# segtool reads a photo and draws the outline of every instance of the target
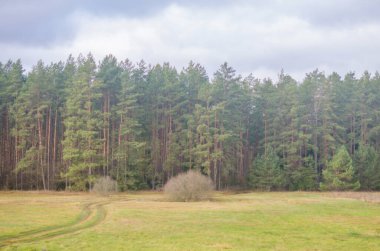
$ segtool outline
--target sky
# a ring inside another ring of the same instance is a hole
[[[190,1],[156,0],[125,1],[119,0],[0,0],[0,61],[21,59],[25,68],[29,71],[41,58],[45,63],[65,61],[71,53],[74,56],[91,52],[99,62],[105,55],[113,54],[120,60],[128,59],[135,63],[142,59],[149,64],[168,62],[176,67],[179,71],[192,60],[204,66],[210,76],[226,61],[236,72],[245,76],[251,73],[258,78],[269,77],[275,79],[281,70],[301,81],[305,74],[317,69],[329,74],[334,71],[342,75],[349,72],[354,72],[360,76],[365,69],[373,73],[380,69],[380,16],[377,12],[380,8],[380,0],[222,0],[194,0]]]

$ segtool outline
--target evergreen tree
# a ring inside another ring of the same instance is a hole
[[[102,159],[99,153],[101,149],[101,142],[99,130],[102,125],[100,110],[94,110],[96,101],[101,97],[99,85],[95,80],[96,66],[93,58],[90,53],[87,57],[80,56],[77,61],[77,70],[72,82],[67,89],[68,94],[66,104],[66,116],[64,121],[66,129],[65,133],[63,157],[68,166],[68,170],[65,174],[69,180],[68,186],[75,190],[82,190],[91,189],[91,186],[94,181],[96,171],[101,164]]]
[[[12,136],[16,133],[12,130],[16,127],[15,121],[12,115],[13,105],[23,86],[25,81],[23,73],[23,69],[20,59],[15,62],[9,60],[6,64],[2,65],[0,62],[0,178],[0,188],[18,188],[18,174],[14,174],[13,170],[16,168],[17,162],[20,157],[16,154],[18,153],[16,149],[18,144],[17,139]]]
[[[279,189],[283,189],[285,185],[285,176],[283,171],[280,166],[280,160],[273,149],[269,148],[267,151],[267,155],[261,155],[256,158],[252,165],[250,169],[249,176],[249,183],[250,187],[257,189],[263,190],[267,190],[269,191]]]
[[[110,131],[114,131],[116,122],[116,117],[118,117],[114,112],[113,108],[117,102],[117,95],[121,88],[121,78],[122,70],[118,63],[116,58],[111,55],[107,55],[98,66],[98,71],[96,75],[96,79],[99,83],[100,90],[102,94],[102,100],[100,105],[103,117],[102,134],[103,147],[102,152],[104,162],[103,165],[103,175],[108,177],[109,172],[112,167],[113,149],[112,145],[114,144],[115,140],[115,134]]]
[[[144,177],[146,174],[143,169],[144,165],[144,151],[145,142],[141,140],[141,126],[136,115],[141,111],[138,106],[137,100],[140,95],[136,89],[136,78],[135,74],[139,74],[133,67],[130,61],[126,60],[121,64],[122,72],[120,77],[121,79],[121,89],[117,95],[117,99],[118,101],[114,109],[117,117],[118,123],[117,140],[114,151],[113,160],[116,161],[116,170],[113,171],[115,177],[118,182],[120,190],[143,188]]]
[[[263,189],[309,190],[318,188],[335,189],[357,188],[357,179],[364,190],[380,190],[378,174],[378,156],[380,152],[380,75],[366,72],[358,80],[353,73],[346,74],[343,80],[336,72],[328,76],[317,70],[310,73],[299,83],[281,71],[278,81],[256,79],[251,74],[244,78],[236,74],[235,70],[226,63],[221,66],[210,81],[203,66],[192,62],[180,73],[167,63],[150,66],[141,61],[135,65],[127,60],[119,62],[114,56],[108,55],[97,65],[92,55],[76,59],[70,56],[65,64],[61,62],[48,64],[39,61],[25,77],[20,60],[0,63],[0,187],[15,189],[90,189],[96,176],[111,176],[116,179],[121,190],[147,188],[157,189],[171,177],[188,169],[196,169],[210,176],[218,189],[234,186],[246,187],[247,183],[253,187]],[[338,149],[338,145],[347,146],[348,152],[344,155]],[[353,158],[353,163],[349,164],[349,158]]]
[[[372,146],[364,145],[360,145],[359,149],[355,152],[354,159],[354,166],[355,172],[357,179],[360,183],[360,188],[364,190],[378,190],[380,187],[380,157],[379,155]]]
[[[209,112],[210,106],[210,89],[208,85],[208,78],[205,70],[202,66],[191,61],[186,69],[183,69],[179,77],[179,81],[185,90],[184,109],[182,119],[182,138],[184,139],[182,142],[182,152],[183,160],[182,165],[187,169],[199,169],[206,173],[209,173],[209,148],[212,147],[205,142],[210,142],[210,133],[209,126],[210,116]],[[206,131],[201,128],[207,127]],[[203,161],[206,158],[208,162]],[[207,136],[205,133],[207,130]]]
[[[359,181],[354,182],[354,169],[352,164],[352,160],[347,150],[344,146],[341,146],[336,154],[328,164],[326,169],[323,172],[323,176],[324,180],[320,186],[322,190],[340,190],[355,189],[359,189],[360,185]]]

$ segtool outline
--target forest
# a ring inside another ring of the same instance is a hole
[[[128,60],[120,61],[110,54],[98,62],[89,54],[53,63],[38,62],[26,73],[20,60],[0,63],[0,189],[29,190],[64,190],[89,191],[97,178],[107,176],[117,181],[119,190],[160,189],[173,176],[191,169],[198,170],[212,179],[216,189],[307,190],[380,190],[380,74],[365,72],[359,75],[349,71],[344,77],[334,73],[329,75],[317,70],[306,74],[301,82],[281,71],[276,82],[269,78],[259,79],[251,75],[243,77],[225,62],[210,78],[202,65],[192,62],[179,71],[168,63],[150,65],[142,61],[134,63]]]

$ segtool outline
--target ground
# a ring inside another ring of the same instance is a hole
[[[222,250],[226,249],[233,250],[380,250],[380,193],[317,193],[297,192],[263,193],[256,192],[236,194],[226,193],[216,193],[211,201],[197,202],[168,202],[162,193],[154,192],[122,193],[106,196],[99,196],[87,193],[51,193],[23,192],[0,192],[0,249],[7,250]]]

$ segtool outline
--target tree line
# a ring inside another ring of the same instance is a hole
[[[109,176],[116,180],[120,190],[160,188],[173,176],[191,169],[199,170],[212,179],[217,189],[236,187],[270,190],[286,190],[351,189],[380,190],[380,75],[365,72],[359,77],[351,72],[342,77],[335,73],[328,75],[316,70],[306,75],[300,83],[281,71],[276,82],[268,78],[259,80],[251,75],[244,78],[226,63],[222,64],[210,80],[203,66],[192,62],[179,72],[168,63],[151,66],[142,61],[135,64],[128,60],[120,61],[110,54],[97,64],[92,54],[70,57],[64,62],[46,64],[40,61],[26,74],[20,60],[0,64],[0,189],[89,190],[98,177]]]

